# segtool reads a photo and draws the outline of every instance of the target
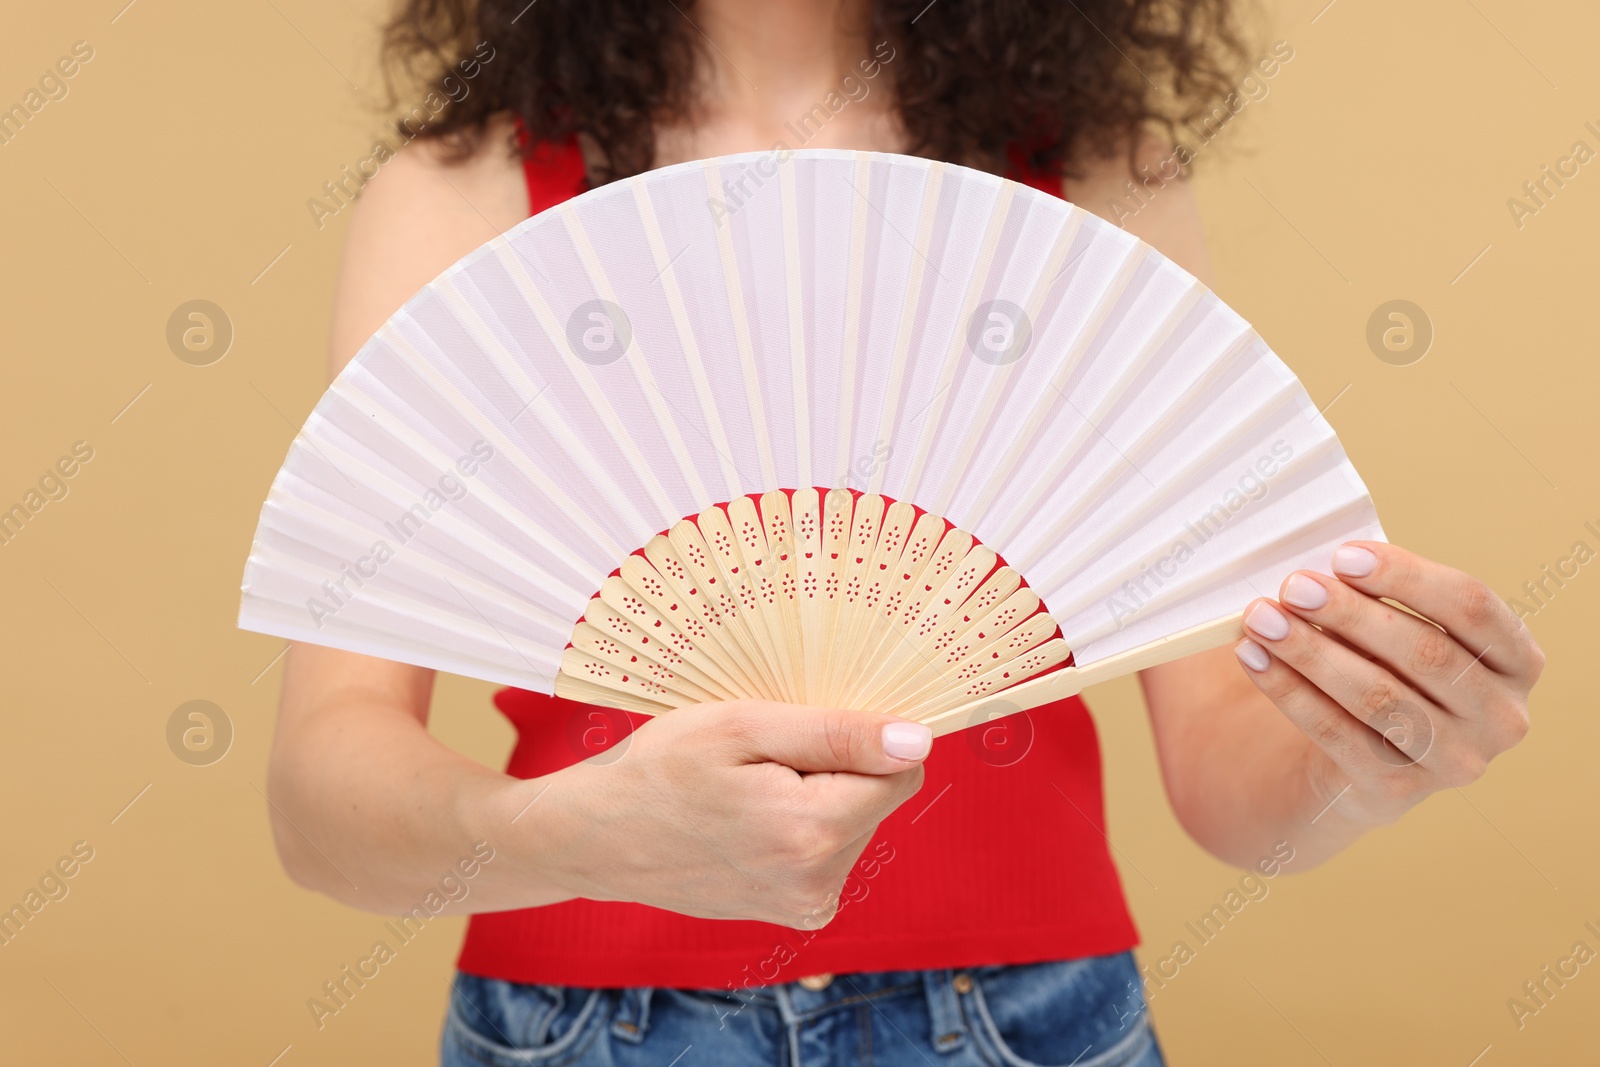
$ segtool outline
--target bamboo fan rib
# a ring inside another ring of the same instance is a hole
[[[622,704],[631,710],[653,713],[692,703],[748,697],[835,707],[871,707],[917,719],[992,694],[1067,661],[1069,651],[1039,599],[995,553],[938,517],[876,495],[812,489],[741,498],[681,521],[629,559],[592,599],[567,648],[555,692],[579,700]]]
[[[1065,695],[1090,682],[1222,642],[1237,631],[1236,610],[1298,566],[1322,566],[1341,540],[1383,536],[1366,489],[1305,390],[1254,331],[1198,281],[1123,231],[1057,198],[969,169],[889,154],[808,151],[726,157],[667,168],[591,191],[494,239],[421,290],[366,344],[313,411],[271,487],[244,573],[241,627],[643,712],[740,697],[875,708],[930,722],[940,731]]]

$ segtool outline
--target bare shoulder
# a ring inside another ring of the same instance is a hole
[[[1203,228],[1190,181],[1179,177],[1179,149],[1159,138],[1150,135],[1141,141],[1132,159],[1124,152],[1086,162],[1082,178],[1065,180],[1062,191],[1068,200],[1118,225],[1143,240],[1209,285],[1211,274]]]
[[[528,201],[520,161],[511,149],[512,121],[508,115],[492,120],[469,156],[453,162],[436,143],[421,138],[400,149],[364,187],[352,211],[335,296],[330,354],[330,372],[336,374],[374,331],[415,292],[464,255],[527,217]]]
[[[452,162],[435,142],[417,139],[398,151],[363,188],[351,212],[334,300],[329,358],[330,376],[336,374],[383,323],[419,289],[467,253],[527,217],[528,201],[519,159],[511,152],[511,119],[492,121],[470,156]],[[315,645],[296,643],[288,659],[280,711],[280,738],[291,735],[300,724],[334,712],[376,708],[400,709],[425,724],[433,677],[431,670]]]

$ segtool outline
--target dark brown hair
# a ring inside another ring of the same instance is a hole
[[[883,64],[911,153],[1003,172],[1009,150],[1020,149],[1035,169],[1073,176],[1078,160],[1131,148],[1152,128],[1175,140],[1178,125],[1207,114],[1230,90],[1243,50],[1226,0],[921,0],[871,0],[866,16],[868,40],[892,50],[893,61]],[[653,165],[655,123],[693,119],[695,76],[709,46],[694,24],[692,0],[406,0],[384,30],[385,57],[413,78],[446,78],[476,55],[471,89],[430,116],[422,135],[473,145],[490,116],[506,110],[519,116],[535,140],[562,140],[580,132],[592,137],[604,155],[600,181],[633,175]]]

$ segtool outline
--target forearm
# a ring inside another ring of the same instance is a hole
[[[1247,868],[1292,849],[1293,859],[1285,869],[1306,870],[1326,860],[1356,840],[1369,826],[1353,820],[1340,810],[1338,785],[1324,781],[1314,744],[1242,676],[1229,650],[1224,649],[1146,673],[1141,678],[1155,731],[1164,780],[1175,814],[1196,842],[1223,861]]]
[[[1218,858],[1241,867],[1254,867],[1262,858],[1282,853],[1284,843],[1294,852],[1290,870],[1306,870],[1329,859],[1359,838],[1369,827],[1350,820],[1339,809],[1337,788],[1330,792],[1317,787],[1311,768],[1314,750],[1308,739],[1298,733],[1265,737],[1249,714],[1223,714],[1216,716],[1224,725],[1211,736],[1212,751],[1189,771],[1187,784],[1171,799],[1181,821],[1196,841]]]
[[[267,782],[273,829],[286,869],[297,882],[356,907],[389,915],[409,911],[432,895],[452,912],[478,912],[549,904],[572,897],[552,881],[545,861],[554,853],[540,844],[559,838],[557,805],[535,804],[518,817],[520,795],[534,796],[560,776],[524,783],[466,759],[437,742],[415,718],[377,698],[344,697],[336,709],[325,708],[280,724]]]

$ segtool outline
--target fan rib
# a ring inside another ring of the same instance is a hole
[[[721,698],[718,694],[699,685],[681,667],[673,668],[639,651],[625,648],[597,629],[585,623],[575,628],[572,638],[572,648],[587,655],[589,661],[606,665],[615,670],[630,670],[661,687],[664,692],[661,700],[684,704],[712,702]]]
[[[1009,627],[1029,615],[1041,610],[1042,604],[1031,590],[1020,588],[1020,576],[1010,567],[999,567],[967,602],[960,613],[950,615],[936,628],[919,628],[916,636],[923,638],[921,645],[913,642],[913,630],[907,624],[905,639],[907,647],[920,651],[925,646],[928,652],[916,657],[902,653],[886,657],[865,689],[870,706],[883,699],[884,694],[900,690],[931,661],[933,655],[941,655],[967,633],[983,625]],[[994,613],[994,618],[986,622],[988,615],[974,616],[973,611]]]
[[[459,445],[455,455],[445,453],[409,425],[406,420],[384,406],[380,399],[364,387],[361,375],[353,375],[340,384],[344,398],[392,440],[425,461],[433,471],[449,471],[465,445]],[[516,471],[560,506],[574,509],[572,515],[585,514],[562,488],[536,464],[532,462],[497,428],[483,419],[475,426],[488,437],[492,446],[509,457]],[[451,383],[430,366],[419,370],[421,376],[437,391],[440,398],[453,407],[466,402]],[[488,483],[478,486],[481,496],[495,501],[503,514],[521,517],[521,513]],[[595,542],[611,553],[626,551],[603,530],[595,528]],[[393,338],[395,348],[414,357],[417,364],[425,363],[403,338]],[[417,489],[392,498],[396,502],[416,499]],[[555,547],[556,556],[569,555],[566,546]],[[322,446],[337,449],[337,445],[322,438]],[[360,462],[352,455],[350,460],[370,469],[370,465]],[[588,564],[579,564],[580,571]]]
[[[1087,413],[1073,407],[1080,421],[1068,440],[1053,450],[1053,457],[1043,472],[1037,474],[1005,521],[998,525],[993,535],[999,543],[1016,544],[1018,529],[1038,512],[1043,498],[1058,488],[1081,459],[1082,450],[1095,438],[1104,439],[1114,450],[1122,451],[1101,429],[1100,425],[1127,386],[1154,360],[1173,333],[1199,302],[1205,290],[1197,281],[1168,311],[1127,360],[1119,366],[1112,383]],[[1025,571],[1031,569],[1048,545],[1036,540],[1029,548],[1015,550],[1016,565]]]
[[[806,680],[804,695],[807,703],[815,704],[825,699],[820,683],[826,652],[826,592],[822,559],[822,536],[823,512],[822,497],[813,486],[796,490],[791,502],[791,527],[795,544],[796,593],[801,640],[802,678]]]
[[[854,617],[842,643],[833,654],[841,663],[840,676],[844,687],[838,698],[848,706],[855,706],[859,696],[861,662],[868,650],[877,648],[882,636],[879,627],[884,614],[881,607],[889,591],[887,579],[899,573],[900,559],[916,519],[915,509],[905,502],[895,501],[887,507],[861,577],[862,585],[854,606]]]
[[[604,390],[594,375],[572,369],[568,377],[583,393],[593,412],[606,426],[608,443],[619,448],[635,470],[648,471],[652,469]],[[557,348],[565,342],[565,331],[514,248],[508,243],[495,249],[496,260],[520,282],[520,289],[551,346]],[[677,513],[659,479],[643,478],[643,485],[659,515]],[[592,451],[590,462],[580,464],[587,477],[595,477],[605,464],[594,461]],[[649,530],[653,524],[646,522],[640,528]],[[585,436],[578,434],[572,440],[583,441]],[[554,209],[560,214],[571,208]],[[572,361],[564,361],[564,365],[570,368]]]
[[[666,438],[670,457],[695,500],[711,499],[712,495],[706,486],[683,438],[680,426],[685,416],[676,412],[657,383],[641,339],[633,336],[616,367],[625,363],[632,371],[658,428]],[[576,210],[561,213],[561,217],[585,270],[586,276],[601,299],[616,304],[618,296]]]
[[[674,656],[679,656],[731,694],[750,689],[748,680],[735,681],[737,669],[727,658],[711,630],[684,605],[685,598],[671,588],[665,573],[652,567],[649,559],[634,554],[629,556],[617,575],[609,578],[602,588],[600,618],[605,619],[613,603],[623,606],[625,624],[640,628],[636,643],[626,629],[619,630],[619,636],[626,643],[648,647],[653,634],[655,644],[664,646],[662,653],[652,657],[672,661]],[[654,546],[665,540],[659,536],[650,542]]]
[[[1209,568],[1186,567],[1183,577],[1168,582],[1142,602],[1139,609],[1141,613],[1184,599],[1198,585],[1214,581],[1218,576],[1239,570],[1244,564],[1235,560]],[[1280,467],[1277,477],[1291,477],[1295,470],[1327,457],[1339,449],[1337,439],[1329,437],[1319,440],[1313,447],[1301,451]],[[1107,599],[1126,580],[1120,573],[1107,576],[1085,590],[1076,593],[1072,602],[1080,612],[1085,606]],[[1286,539],[1304,535],[1305,526],[1297,526],[1292,532],[1252,545],[1252,555],[1268,556],[1271,549]],[[1114,622],[1074,636],[1077,644],[1085,645],[1121,627]],[[1187,531],[1168,529],[1165,537],[1154,536],[1145,538],[1149,543],[1170,545],[1181,540]],[[1349,508],[1364,503],[1358,500],[1339,504],[1319,518],[1340,514]],[[1065,618],[1076,611],[1059,609]]]
[[[716,670],[684,636],[666,624],[659,614],[642,604],[638,592],[616,577],[612,577],[586,611],[584,619],[574,631],[572,644],[588,654],[623,670],[642,672],[668,690],[694,694],[700,702],[713,698],[706,694],[738,692],[720,683],[717,678],[700,667]],[[611,643],[611,648],[601,648],[580,639],[585,626]]]
[[[717,699],[735,699],[740,691],[692,641],[668,625],[650,626],[639,624],[614,608],[602,598],[598,597],[591,601],[577,633],[585,626],[606,639],[626,648],[631,654],[643,656],[677,672],[700,689],[717,694]],[[573,642],[599,658],[605,658],[605,651],[589,646],[582,646],[575,636]]]
[[[299,492],[296,509],[287,508],[271,494],[262,512],[263,527],[304,546],[308,554],[317,553],[347,564],[373,551],[374,532],[337,513],[319,499],[325,491],[312,487]],[[494,577],[477,578],[438,552],[405,551],[417,542],[409,540],[390,547],[392,554],[382,571],[384,582],[426,596],[418,582],[409,576],[425,561],[429,571],[416,577],[451,576],[492,589],[495,601],[512,612],[534,611],[551,620],[559,616],[539,605],[531,605],[515,594],[505,597],[506,587],[493,585]],[[522,577],[517,570],[533,571],[532,582],[570,602],[582,601],[582,593],[567,580],[537,559],[515,557],[466,523],[463,518],[447,510],[434,515],[439,530],[455,531],[463,544],[479,546],[478,560],[487,561],[509,581]],[[581,575],[587,566],[574,557],[563,561]],[[387,477],[374,470],[367,475],[370,482],[388,481]],[[285,491],[295,485],[299,476],[285,483]],[[555,546],[558,557],[565,552],[564,546]]]
[[[724,669],[722,658],[713,654],[714,642],[697,641],[677,626],[671,616],[662,611],[661,575],[653,572],[636,556],[629,556],[630,567],[608,579],[584,616],[588,621],[653,660],[669,667],[690,666],[701,687],[736,693],[745,688],[732,681]]]
[[[1144,245],[1135,245],[1127,251],[1115,273],[1097,294],[1093,310],[1068,349],[1061,357],[1046,390],[1039,390],[1036,401],[1012,439],[1004,457],[995,469],[1002,471],[1014,471],[1025,468],[1023,460],[1029,449],[1035,447],[1041,430],[1057,406],[1052,395],[1066,399],[1066,388],[1088,349],[1128,288],[1150,250]],[[989,515],[1007,479],[993,478],[985,485],[972,509],[975,515]]]
[[[570,450],[568,444],[582,440],[556,405],[549,403],[549,382],[537,382],[524,370],[490,325],[453,283],[441,283],[437,291],[442,304],[463,326],[476,326],[474,332],[482,341],[488,364],[498,372],[517,396],[528,396],[527,408],[506,425],[508,430],[516,418],[536,409],[546,422],[548,435],[569,463],[583,468],[593,483],[600,488],[609,507],[618,505],[631,511],[638,529],[649,529],[649,520],[637,510],[629,494],[624,494],[605,467]],[[568,515],[608,543],[615,543],[601,525],[588,521],[591,509],[573,506],[569,497],[557,487],[554,492],[555,500]],[[543,468],[521,463],[528,450],[519,447],[503,449],[526,477],[546,492]],[[389,342],[413,356],[408,365],[424,362],[426,357],[397,330]],[[464,412],[457,403],[450,406],[470,422],[481,421],[494,430],[493,422],[480,408]],[[367,369],[365,365],[351,372],[351,380],[356,382]],[[449,360],[456,357],[441,350],[438,355]]]
[[[966,288],[957,317],[958,329],[953,331],[930,403],[926,411],[922,431],[904,480],[904,492],[909,497],[918,496],[924,467],[943,423],[948,393],[963,362],[962,354],[968,351],[968,334],[959,326],[969,323],[990,279],[995,252],[1014,203],[1014,185],[1002,182],[990,211],[985,234],[977,257],[973,261]]]
[[[763,593],[776,606],[782,624],[783,638],[779,648],[786,655],[788,677],[792,679],[797,703],[808,703],[810,696],[805,670],[804,633],[799,614],[797,568],[790,499],[784,491],[774,489],[760,498],[760,510],[766,542],[769,564],[765,572],[761,573]]]
[[[739,272],[738,259],[733,241],[731,217],[719,221],[715,226],[717,244],[722,263],[725,292],[733,326],[735,347],[743,375],[749,413],[752,423],[752,442],[760,463],[763,486],[774,486],[780,483],[770,443],[770,432],[762,390],[762,379],[757,363],[749,327],[747,307]],[[715,160],[708,160],[703,165],[709,196],[718,201],[724,194],[720,181],[720,168]]]
[[[725,483],[731,493],[741,491],[742,481],[710,381],[694,326],[683,297],[676,273],[675,261],[669,254],[647,185],[640,183],[634,187],[634,198],[668,307],[680,342],[711,442],[721,464]]]
[[[793,484],[800,486],[812,484],[809,383],[806,373],[809,350],[805,330],[799,231],[793,161],[783,160],[778,163],[781,201],[791,380],[791,393],[794,403],[793,420],[797,458]]]
[[[861,306],[864,283],[869,203],[865,189],[870,188],[871,172],[870,154],[859,152],[854,154],[855,178],[850,184],[856,195],[851,198],[852,210],[850,252],[848,259],[839,386],[837,452],[835,480],[841,486],[848,482],[856,423],[856,398],[861,321]]]
[[[624,693],[643,700],[659,702],[667,707],[682,707],[695,701],[657,681],[639,668],[623,669],[591,655],[574,646],[568,646],[562,655],[561,676],[583,679],[598,687]]]
[[[850,528],[839,567],[839,587],[836,594],[837,612],[834,631],[829,637],[832,649],[847,647],[858,622],[857,606],[870,555],[875,547],[887,505],[883,497],[875,494],[864,494],[855,498],[850,520]],[[841,677],[843,657],[831,652],[827,660],[824,690],[831,705],[840,706],[845,690],[845,680]]]
[[[1053,246],[1045,268],[1037,276],[1025,309],[1035,323],[1039,322],[1044,303],[1050,292],[1066,272],[1068,255],[1083,227],[1083,220],[1087,213],[1070,205],[1067,214]],[[979,440],[994,424],[1002,396],[1020,374],[1020,360],[990,368],[982,400],[971,418],[955,454],[965,456],[977,455]],[[942,486],[929,501],[928,507],[947,514],[965,470],[962,464],[952,464]]]
[[[653,716],[672,710],[670,706],[656,701],[638,697],[630,693],[595,684],[567,674],[557,676],[554,692],[558,697],[591,705],[615,707],[632,713]]]
[[[856,662],[863,664],[859,671],[868,671],[857,684],[857,692],[864,695],[870,693],[877,677],[903,656],[907,650],[917,648],[908,635],[913,620],[907,615],[908,606],[916,601],[916,584],[921,583],[947,526],[946,520],[926,511],[915,522],[894,570],[895,577],[876,618],[875,631],[877,636],[864,643],[855,654]],[[888,652],[879,653],[887,643]],[[852,664],[852,675],[859,670]]]
[[[321,630],[298,621],[304,614],[304,605],[265,600],[247,592],[242,601],[240,625],[250,630],[284,639],[340,649],[362,655],[384,658],[511,686],[550,689],[558,680],[559,659],[542,668],[523,657],[529,670],[509,670],[504,662],[475,656],[416,637],[408,631],[408,637],[398,638],[394,628],[373,628],[342,618],[338,629]]]
[[[724,508],[712,508],[715,527],[710,543],[716,548],[718,538],[728,538],[726,554],[720,561],[739,591],[746,618],[755,620],[752,624],[761,653],[771,675],[776,681],[781,700],[798,703],[799,685],[790,668],[788,656],[780,655],[784,635],[781,614],[769,610],[760,586],[772,557],[768,551],[762,520],[752,500],[748,496],[735,498]]]
[[[741,693],[768,692],[768,686],[741,651],[741,646],[730,630],[731,623],[716,607],[705,584],[691,570],[679,547],[687,548],[696,531],[692,520],[683,520],[677,525],[685,527],[676,543],[668,536],[658,535],[645,547],[643,560],[630,557],[622,569],[622,575],[649,598],[651,594],[643,576],[649,567],[672,591],[663,611],[662,603],[652,602],[659,612],[672,620],[675,627],[697,643],[708,657],[714,660]]]
[[[764,620],[753,617],[747,575],[735,571],[739,566],[738,550],[727,515],[720,507],[709,507],[694,519],[690,528],[679,524],[675,531],[683,534],[685,543],[704,553],[705,574],[696,577],[716,591],[713,598],[763,685],[761,693],[767,699],[782,699],[783,688],[773,670],[773,659]]]
[[[922,721],[933,729],[936,738],[970,725],[1070,697],[1091,685],[1237,641],[1242,633],[1241,614],[1233,613],[1156,639],[1085,665],[1075,665],[1025,680],[991,698],[968,699],[961,703],[930,712]]]
[[[971,536],[952,527],[930,557],[924,572],[922,585],[932,587],[931,604],[920,614],[923,619],[930,614],[942,614],[946,606],[952,606],[952,610],[959,610],[959,604],[965,599],[959,590],[959,580],[967,567],[982,564],[985,569],[992,568],[995,556],[991,550],[976,545]],[[924,648],[925,642],[915,642],[904,651],[908,654],[916,654],[926,663],[931,657]],[[913,625],[907,632],[920,637],[928,632],[928,628]]]
[[[1004,702],[1004,692],[1066,662],[1070,653],[1064,640],[1054,639],[1029,649],[1026,653],[992,667],[969,681],[964,689],[946,694],[930,702],[920,713],[919,721],[927,722],[977,699],[1000,693]],[[954,724],[954,729],[988,719],[975,719]],[[1023,710],[1020,706],[1012,706],[1011,711]]]
[[[844,563],[850,550],[857,496],[846,489],[833,488],[824,497],[824,522],[822,534],[824,577],[824,586],[822,664],[820,692],[825,703],[833,699],[834,695],[830,652],[836,641],[842,613],[842,595],[846,568]]]
[[[933,227],[937,217],[945,165],[935,160],[927,169],[922,198],[917,236],[912,245],[913,255],[899,322],[896,329],[894,349],[889,361],[889,377],[884,391],[883,408],[880,414],[878,435],[873,442],[857,441],[859,454],[874,454],[876,443],[894,441],[902,389],[917,317],[927,295],[924,291],[929,265],[924,250],[930,246]],[[887,469],[887,463],[875,463],[865,489],[875,495],[881,492]]]
[[[1053,639],[1057,629],[1056,623],[1048,614],[1036,613],[1009,627],[991,631],[982,620],[935,661],[931,661],[914,675],[886,694],[879,694],[873,707],[914,709],[918,719],[941,702],[961,694],[968,696],[984,695],[971,687],[985,682],[1010,684],[1053,664],[1042,664],[1019,674],[1028,664],[1012,664]],[[1064,662],[1068,654],[1065,640],[1048,651],[1055,663]],[[1003,613],[1000,608],[991,613],[998,619]]]
[[[1154,484],[1154,491],[1097,536],[1074,543],[1075,553],[1059,564],[1044,584],[1052,589],[1063,585],[1082,570],[1086,563],[1112,543],[1124,538],[1160,505],[1162,492],[1172,490],[1189,482],[1197,473],[1259,428],[1274,411],[1291,398],[1295,390],[1294,382],[1284,382],[1268,401],[1231,424],[1210,446],[1193,452],[1180,467]],[[1083,513],[1122,471],[1112,468],[1084,493],[1084,505],[1064,513],[1044,536],[1058,544],[1082,517]],[[1153,431],[1130,447],[1130,460],[1155,446],[1162,438]]]

